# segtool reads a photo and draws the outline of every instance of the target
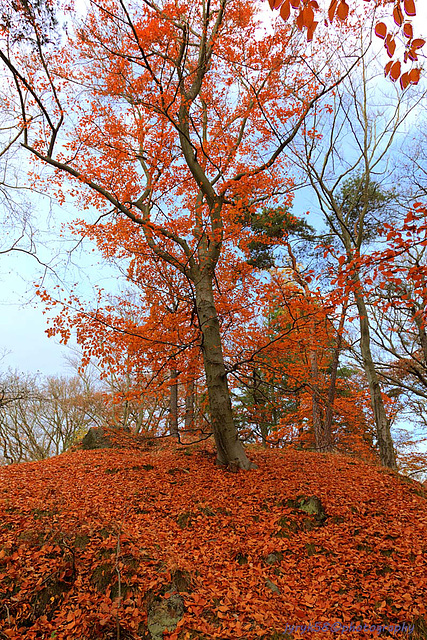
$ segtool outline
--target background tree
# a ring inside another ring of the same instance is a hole
[[[375,179],[384,172],[394,142],[402,124],[416,106],[417,99],[408,105],[406,95],[395,95],[391,105],[386,107],[373,107],[377,98],[377,89],[374,85],[374,77],[368,76],[366,59],[360,62],[359,72],[337,90],[329,117],[326,111],[316,113],[307,128],[303,142],[294,147],[297,160],[306,175],[315,194],[325,221],[334,238],[335,246],[331,245],[330,252],[339,258],[338,269],[342,274],[337,281],[342,287],[349,287],[357,309],[360,335],[360,352],[364,370],[368,381],[382,463],[394,469],[396,462],[389,422],[381,392],[380,381],[371,348],[371,330],[367,305],[367,290],[372,282],[366,273],[361,277],[360,258],[367,252],[381,226],[387,220],[399,219],[399,212],[392,207],[393,193]],[[348,149],[344,157],[342,151],[344,143]]]
[[[1,377],[0,436],[1,457],[5,463],[17,463],[26,461],[39,460],[58,454],[70,447],[78,437],[83,435],[90,426],[95,426],[104,422],[102,401],[99,394],[93,392],[89,394],[79,378],[65,378],[49,377],[44,379],[36,375],[11,372]]]

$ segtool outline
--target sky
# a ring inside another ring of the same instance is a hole
[[[68,375],[72,373],[67,358],[73,355],[69,348],[59,344],[56,339],[48,338],[46,334],[46,317],[34,293],[34,282],[40,278],[44,270],[33,257],[22,253],[11,252],[6,254],[0,254],[0,374],[8,368],[24,372],[40,372],[44,375]],[[88,295],[94,285],[104,286],[108,289],[117,288],[118,284],[115,275],[106,267],[97,263],[96,256],[90,252],[76,251],[72,253],[66,269],[63,264],[63,256],[56,257],[57,249],[56,236],[59,235],[61,223],[71,220],[79,215],[79,211],[73,209],[72,205],[53,209],[53,216],[49,216],[49,203],[41,197],[34,202],[34,214],[38,221],[40,238],[39,249],[41,259],[54,268],[59,276],[69,282],[85,281]],[[425,0],[418,0],[418,24],[423,25],[427,24],[427,8]],[[265,3],[265,15],[270,16],[269,4]],[[296,208],[301,208],[302,199],[296,200]],[[49,233],[42,232],[50,224],[51,228]],[[48,245],[44,246],[44,237],[48,238]],[[75,350],[75,342],[70,344]]]

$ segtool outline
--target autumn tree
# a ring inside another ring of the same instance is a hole
[[[344,349],[349,349],[343,331],[345,311],[336,307],[328,296],[321,297],[320,292],[309,288],[308,282],[291,258],[287,267],[272,271],[264,313],[264,325],[258,336],[258,341],[246,366],[241,366],[234,374],[239,383],[235,391],[239,418],[249,439],[257,439],[270,446],[291,444],[324,452],[338,449],[372,455],[374,450],[369,440],[368,409],[366,405],[368,394],[360,383],[359,371],[339,363]]]
[[[220,463],[247,468],[251,466],[236,435],[225,368],[213,287],[224,241],[231,241],[236,231],[236,215],[241,210],[275,203],[289,181],[282,154],[294,137],[316,100],[339,80],[331,80],[329,63],[313,71],[304,62],[304,47],[294,30],[282,25],[271,38],[259,38],[255,5],[226,0],[213,3],[197,2],[187,5],[113,2],[107,1],[90,4],[84,24],[74,26],[70,39],[60,52],[45,46],[38,35],[38,24],[31,23],[37,47],[32,55],[3,47],[0,57],[14,79],[22,107],[25,148],[43,164],[51,166],[60,193],[63,178],[72,179],[74,193],[83,208],[94,206],[110,221],[104,225],[115,247],[126,239],[178,270],[194,289],[212,423]]]

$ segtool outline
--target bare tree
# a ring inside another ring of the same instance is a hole
[[[338,88],[331,106],[317,109],[305,129],[305,134],[294,146],[293,150],[297,161],[315,194],[327,227],[325,241],[343,253],[348,285],[358,312],[360,337],[359,345],[362,363],[369,386],[376,427],[376,434],[382,463],[392,468],[396,468],[396,458],[387,415],[381,393],[380,376],[373,357],[370,316],[368,308],[366,287],[363,276],[358,266],[360,256],[378,236],[377,231],[382,222],[394,215],[391,204],[395,199],[395,194],[387,192],[387,186],[393,182],[387,162],[403,124],[419,103],[421,97],[395,91],[393,95],[385,97],[378,89],[379,75],[372,75],[370,70],[376,68],[374,59],[362,58],[358,73],[351,76]]]
[[[79,378],[42,377],[35,375],[10,372],[2,376],[1,383],[0,430],[0,444],[3,459],[8,463],[43,459],[60,453],[68,448],[94,424],[94,409],[97,404],[97,396],[88,394]]]

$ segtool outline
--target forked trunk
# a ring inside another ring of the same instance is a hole
[[[233,418],[230,396],[222,350],[219,322],[215,305],[212,286],[212,278],[208,275],[203,275],[195,282],[197,310],[202,333],[202,348],[212,426],[217,452],[217,464],[236,468],[248,469],[256,467],[247,457],[242,444],[239,440]]]

